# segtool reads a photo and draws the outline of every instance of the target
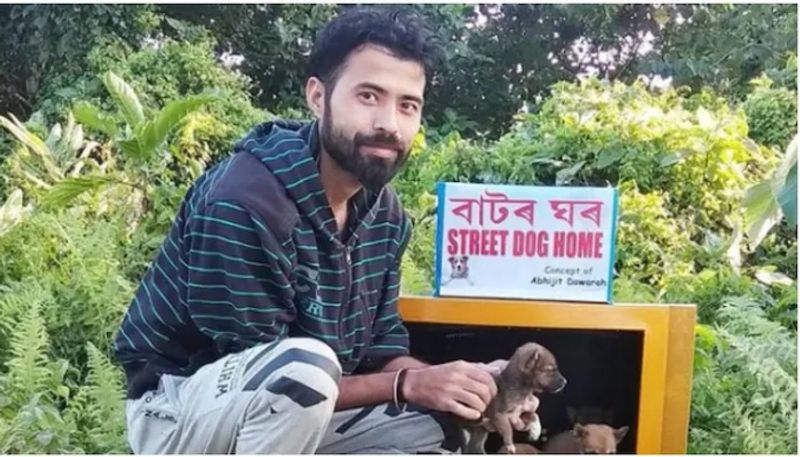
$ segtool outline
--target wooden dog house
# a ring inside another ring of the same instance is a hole
[[[598,304],[480,299],[417,297],[400,298],[400,311],[411,332],[411,354],[433,363],[462,359],[487,362],[499,358],[507,358],[519,344],[528,341],[541,342],[555,354],[568,384],[562,393],[543,396],[539,412],[544,427],[554,433],[572,427],[567,408],[584,408],[609,412],[605,422],[615,426],[628,425],[631,429],[619,447],[619,453],[656,454],[681,454],[686,452],[690,402],[696,310],[695,305],[637,304]]]

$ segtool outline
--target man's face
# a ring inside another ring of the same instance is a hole
[[[411,144],[420,127],[425,81],[424,69],[419,63],[398,59],[381,48],[368,45],[352,51],[343,67],[333,89],[328,85],[321,114],[321,141],[324,148],[340,167],[352,175],[367,189],[377,190],[389,182],[407,160]]]

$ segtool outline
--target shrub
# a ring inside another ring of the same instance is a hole
[[[747,117],[750,133],[750,137],[759,143],[782,150],[786,147],[791,139],[797,132],[797,93],[784,87],[773,87],[772,81],[765,77],[753,80],[754,91],[748,95],[742,106]]]

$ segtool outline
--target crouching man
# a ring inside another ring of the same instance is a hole
[[[114,350],[127,375],[127,427],[129,443],[135,453],[410,453],[455,450],[451,417],[478,418],[497,391],[487,367],[460,361],[432,367],[409,356],[408,334],[397,311],[401,258],[410,236],[410,223],[388,182],[407,160],[411,143],[420,126],[425,86],[442,51],[428,28],[413,13],[380,9],[352,9],[327,25],[319,34],[311,57],[305,97],[316,119],[308,124],[280,121],[257,125],[236,147],[234,153],[198,178],[186,195],[168,235],[136,293],[115,340]]]

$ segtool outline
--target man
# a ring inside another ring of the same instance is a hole
[[[188,191],[166,241],[140,285],[116,338],[115,351],[126,372],[128,384],[127,420],[129,444],[136,453],[342,453],[431,452],[444,445],[449,414],[475,420],[497,391],[487,367],[460,361],[432,367],[408,356],[408,335],[397,312],[400,260],[410,237],[410,224],[388,183],[408,157],[411,142],[420,127],[425,85],[440,51],[431,33],[415,15],[385,10],[353,9],[337,18],[320,33],[311,57],[305,99],[318,120],[306,125],[278,121],[259,125],[238,144],[234,154],[205,173]]]

